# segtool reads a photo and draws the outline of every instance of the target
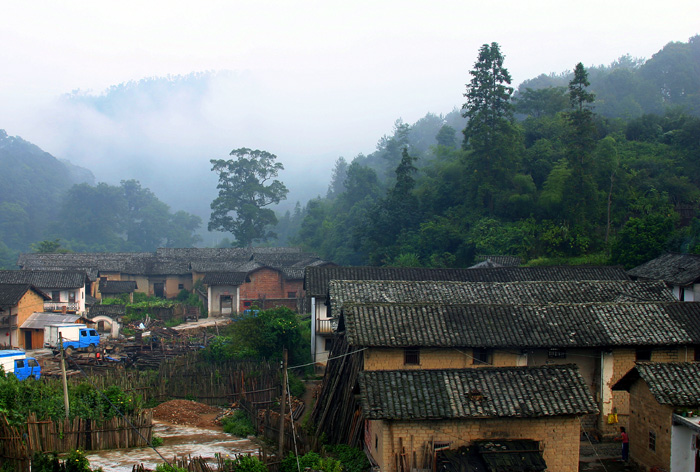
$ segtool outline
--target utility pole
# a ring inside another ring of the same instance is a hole
[[[61,358],[61,366],[63,386],[64,396],[64,400],[65,414],[67,420],[69,417],[69,402],[66,373],[64,352],[62,332],[61,334],[59,330],[59,342]]]
[[[287,387],[287,378],[288,356],[288,352],[286,348],[283,349],[283,362],[282,366],[283,372],[283,377],[282,392],[280,410],[280,426],[278,452],[280,460],[283,460],[284,446],[284,439],[285,417],[285,411]]]

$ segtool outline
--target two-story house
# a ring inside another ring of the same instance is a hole
[[[335,319],[336,339],[333,346],[332,360],[327,366],[321,397],[312,416],[319,426],[316,432],[346,443],[349,438],[342,432],[353,428],[341,418],[328,419],[335,411],[332,405],[343,405],[342,411],[358,412],[352,418],[362,414],[356,399],[360,371],[425,370],[522,367],[531,368],[574,363],[601,413],[583,418],[582,425],[612,434],[618,425],[607,425],[608,414],[616,412],[621,424],[628,423],[629,397],[625,392],[613,392],[610,387],[640,359],[660,362],[692,360],[700,340],[700,304],[677,302],[662,282],[605,281],[485,283],[373,281],[333,281],[329,283],[330,310]],[[325,411],[322,421],[318,411]]]
[[[48,295],[29,284],[14,284],[0,283],[0,346],[11,348],[25,348],[30,349],[32,345],[31,332],[28,339],[20,335],[20,328],[33,313],[43,310],[44,303],[51,299]]]
[[[35,311],[74,313],[81,314],[86,312],[86,288],[88,281],[86,272],[78,270],[5,270],[0,272],[0,283],[25,284],[30,284],[50,296],[51,300],[45,302],[43,308]]]
[[[460,281],[501,283],[523,281],[580,281],[631,280],[623,268],[616,266],[563,266],[541,267],[509,267],[457,269],[366,267],[311,266],[307,268],[304,277],[304,288],[307,300],[307,309],[312,315],[311,353],[315,363],[325,365],[332,343],[331,317],[328,310],[328,297],[329,285],[332,280],[399,281]]]

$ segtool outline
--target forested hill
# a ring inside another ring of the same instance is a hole
[[[280,219],[280,234],[293,234],[292,240],[340,264],[371,264],[462,267],[472,263],[476,254],[510,254],[536,262],[617,263],[632,267],[667,250],[700,252],[700,97],[700,36],[683,43],[670,43],[646,62],[625,56],[608,66],[586,68],[572,57],[572,72],[543,76],[524,82],[516,92],[512,87],[507,69],[507,53],[495,43],[476,52],[474,67],[465,80],[465,107],[443,116],[430,114],[412,125],[397,121],[393,133],[380,139],[375,152],[350,160],[338,159],[326,194]]]
[[[18,137],[8,136],[5,130],[0,129],[0,195],[0,252],[7,249],[26,250],[30,242],[37,240],[37,236],[42,234],[48,222],[53,221],[58,210],[58,203],[62,194],[75,184],[83,183],[94,184],[94,176],[90,171],[59,160],[37,146]]]
[[[169,206],[162,202],[147,188],[142,188],[138,180],[124,180],[117,187],[102,183],[95,185],[95,179],[91,171],[59,160],[32,144],[18,137],[10,137],[4,130],[0,130],[0,233],[0,268],[15,268],[18,253],[30,250],[99,252],[152,251],[159,247],[191,247],[201,240],[196,233],[201,224],[201,219],[183,211],[172,213]]]

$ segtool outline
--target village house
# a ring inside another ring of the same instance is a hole
[[[334,318],[333,360],[328,364],[318,409],[335,411],[332,404],[343,405],[341,415],[355,415],[360,409],[354,397],[359,371],[461,369],[501,367],[536,367],[575,363],[598,407],[599,414],[582,417],[582,427],[612,436],[619,425],[628,425],[629,397],[625,392],[613,392],[611,388],[637,361],[648,360],[662,362],[693,360],[700,341],[700,327],[696,321],[700,315],[700,303],[678,303],[662,282],[605,281],[485,283],[374,281],[335,281],[329,283],[330,308]],[[344,433],[354,428],[342,418],[327,419],[336,412],[327,413],[323,420],[315,416],[318,434],[325,433],[332,441],[353,443],[356,439]],[[608,418],[615,413],[618,423],[608,425]]]
[[[667,253],[632,269],[628,271],[630,277],[636,280],[663,280],[672,290],[677,299],[681,301],[700,301],[700,255],[672,253]]]
[[[303,288],[306,294],[306,311],[311,313],[312,319],[311,351],[314,362],[325,366],[333,341],[333,332],[331,328],[331,317],[328,311],[328,297],[329,285],[332,280],[441,281],[498,282],[539,281],[631,280],[623,268],[615,266],[563,266],[541,267],[508,267],[461,269],[396,268],[382,267],[363,267],[311,266],[306,269]]]
[[[286,306],[298,310],[303,309],[303,276],[305,267],[331,264],[313,255],[294,248],[161,248],[152,253],[88,253],[50,254],[21,254],[17,264],[23,269],[82,269],[88,274],[92,290],[90,294],[98,299],[113,294],[112,287],[116,287],[115,282],[131,282],[129,289],[135,284],[134,291],[165,298],[175,298],[182,290],[195,291],[203,298],[211,314],[215,316],[243,311],[254,306],[264,309],[280,306]],[[100,288],[107,289],[108,293],[100,293]],[[119,286],[118,291],[126,287]]]
[[[115,298],[123,296],[127,296],[130,302],[133,302],[133,294],[137,287],[137,283],[134,281],[127,281],[115,280],[101,279],[99,283],[99,295],[103,298]]]
[[[507,470],[532,470],[551,470],[561,472],[576,472],[579,466],[580,416],[597,412],[596,404],[574,365],[531,368],[511,367],[472,369],[459,369],[364,371],[359,374],[361,405],[366,420],[364,428],[364,445],[372,460],[382,471],[393,472],[422,469],[433,470],[436,448],[453,450],[472,446],[457,460],[464,465],[451,470]],[[501,467],[468,469],[466,465],[475,463],[497,463]],[[499,445],[484,452],[484,446],[490,443]],[[535,464],[540,467],[523,467]]]
[[[29,284],[14,284],[0,283],[0,345],[9,348],[25,348],[28,340],[30,347],[32,343],[31,332],[29,335],[29,340],[20,335],[20,327],[34,312],[43,310],[44,302],[50,300],[49,296]]]
[[[43,308],[35,311],[41,312],[84,313],[86,309],[86,294],[87,276],[85,272],[80,270],[2,270],[0,274],[0,283],[21,284],[30,284],[50,296],[50,300],[45,302]]]
[[[630,459],[645,470],[665,470],[673,472],[692,472],[700,469],[700,363],[639,363],[617,382],[612,388],[630,393],[630,422],[628,427]]]

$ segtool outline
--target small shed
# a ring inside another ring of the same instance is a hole
[[[73,314],[62,314],[38,312],[30,315],[24,323],[20,327],[20,333],[25,338],[25,350],[39,349],[44,347],[44,328],[49,325],[61,323],[75,323],[80,322],[80,316]]]

